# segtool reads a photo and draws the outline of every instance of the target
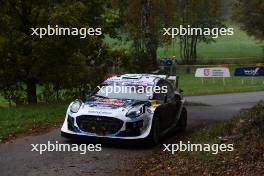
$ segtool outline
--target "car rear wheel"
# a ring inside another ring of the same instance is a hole
[[[185,107],[183,107],[180,117],[178,122],[177,127],[180,131],[185,131],[187,126],[187,111]]]

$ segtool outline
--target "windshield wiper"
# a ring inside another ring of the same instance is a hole
[[[100,98],[109,98],[104,96],[99,95],[93,95]]]

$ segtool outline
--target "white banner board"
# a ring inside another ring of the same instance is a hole
[[[213,67],[209,68],[197,68],[196,70],[195,77],[230,77],[230,73],[229,68],[223,67]]]

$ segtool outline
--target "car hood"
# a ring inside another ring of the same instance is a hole
[[[82,105],[78,113],[79,115],[82,114],[89,115],[108,116],[113,116],[117,117],[120,116],[124,116],[127,112],[130,109],[135,106],[137,106],[141,104],[145,104],[147,101],[134,100],[130,99],[118,99],[108,98],[104,98],[93,96],[91,97],[89,97],[86,102]]]

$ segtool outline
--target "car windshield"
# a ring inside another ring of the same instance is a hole
[[[105,85],[107,86],[102,86],[94,95],[101,97],[111,98],[120,99],[131,99],[144,101],[149,100],[153,93],[152,92],[152,87],[140,86],[131,86],[113,85]]]

